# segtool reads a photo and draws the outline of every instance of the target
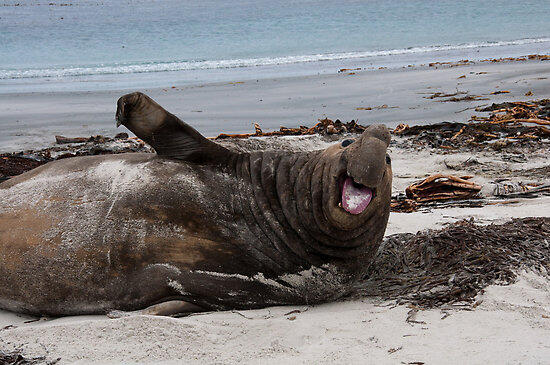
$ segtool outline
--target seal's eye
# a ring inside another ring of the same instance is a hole
[[[389,155],[386,155],[386,162],[388,165],[391,164],[391,159]]]
[[[356,140],[352,139],[347,139],[343,141],[342,140],[341,145],[342,147],[346,147],[353,143]]]

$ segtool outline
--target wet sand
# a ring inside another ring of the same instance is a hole
[[[419,66],[405,68],[343,72],[326,75],[261,80],[188,86],[168,85],[164,88],[139,90],[148,94],[169,110],[209,137],[221,132],[234,133],[253,131],[252,122],[258,122],[265,131],[277,129],[281,126],[294,127],[301,124],[312,125],[317,119],[326,117],[346,121],[354,119],[363,124],[384,123],[391,127],[399,123],[420,124],[444,121],[467,121],[476,106],[505,101],[550,98],[550,61],[508,61],[499,63],[483,62],[458,66],[440,65],[435,67]],[[112,135],[124,130],[115,128],[114,114],[118,97],[133,90],[106,91],[5,94],[0,95],[0,153],[25,149],[46,147],[54,143],[53,135],[86,136],[99,134]],[[454,93],[459,91],[489,100],[446,102],[426,98],[437,92]],[[511,92],[493,95],[491,93],[499,90]]]

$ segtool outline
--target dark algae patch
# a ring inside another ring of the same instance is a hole
[[[0,350],[0,365],[52,365],[57,363],[61,359],[57,359],[52,361],[47,361],[46,357],[42,356],[38,357],[32,357],[24,356],[20,350],[16,350],[11,352],[5,352]]]
[[[516,281],[518,271],[523,269],[530,270],[546,275],[550,272],[550,217],[514,219],[504,224],[479,225],[471,221],[460,221],[440,230],[431,230],[414,234],[409,233],[392,235],[385,238],[363,282],[358,285],[354,297],[376,297],[385,300],[395,300],[398,304],[409,303],[422,308],[431,308],[459,302],[473,303],[476,295],[491,284],[507,285]]]

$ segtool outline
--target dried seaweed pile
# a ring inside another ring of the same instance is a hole
[[[239,138],[259,137],[276,136],[309,135],[317,134],[324,135],[328,135],[348,133],[362,133],[367,127],[359,124],[354,120],[346,123],[343,122],[338,119],[334,121],[326,118],[324,119],[320,119],[317,124],[312,127],[302,126],[295,128],[289,128],[281,126],[278,131],[268,132],[264,132],[256,122],[254,125],[255,129],[255,133],[233,134],[220,134],[214,139]]]
[[[429,146],[433,148],[454,149],[466,148],[479,150],[489,147],[496,150],[502,149],[508,146],[535,146],[550,140],[550,99],[544,99],[539,101],[523,102],[509,102],[492,105],[488,107],[475,109],[479,112],[491,112],[490,116],[473,116],[469,123],[446,122],[428,125],[420,125],[411,127],[405,124],[401,124],[392,132],[396,135],[408,137],[408,142],[417,146]]]
[[[457,200],[466,202],[466,206],[482,206],[480,192],[483,187],[469,180],[474,176],[463,176],[459,177],[451,175],[435,174],[410,185],[405,189],[405,194],[398,194],[391,199],[391,212],[403,212],[408,213],[416,211],[423,206],[430,206],[441,207],[445,206],[440,202],[453,201],[453,206],[461,205]]]
[[[0,364],[5,365],[35,365],[41,364],[52,365],[57,363],[60,359],[52,361],[46,361],[46,357],[37,357],[33,358],[25,357],[22,355],[21,351],[17,350],[12,352],[5,352],[0,350]]]
[[[416,234],[398,234],[387,237],[380,248],[374,262],[369,269],[365,281],[357,286],[355,296],[373,296],[388,300],[395,300],[399,303],[411,303],[420,307],[429,308],[457,302],[473,302],[474,297],[484,288],[494,283],[509,284],[515,281],[517,271],[524,268],[538,271],[547,275],[550,271],[550,218],[525,218],[513,220],[501,225],[480,226],[468,221],[458,222],[442,230],[424,232]]]
[[[0,154],[0,182],[35,168],[50,161],[69,157],[134,152],[152,152],[151,148],[145,145],[144,141],[134,138],[129,138],[126,133],[117,135],[113,138],[101,136],[95,136],[84,138],[69,138],[56,136],[56,140],[59,146],[33,151],[25,151],[13,153]]]
[[[546,61],[550,60],[550,55],[532,54],[531,55],[519,57],[512,57],[493,59],[486,59],[479,61],[482,62],[492,62],[492,63],[508,61],[522,61],[533,60]]]
[[[408,198],[413,199],[418,202],[426,202],[442,200],[471,198],[477,194],[483,187],[468,180],[474,176],[466,176],[458,177],[450,175],[435,174],[417,183],[415,183],[407,187],[405,192]]]

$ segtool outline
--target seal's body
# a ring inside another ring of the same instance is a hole
[[[317,303],[341,297],[363,275],[383,236],[388,217],[391,191],[391,169],[386,151],[390,136],[384,126],[371,126],[355,141],[335,145],[323,151],[295,153],[283,152],[234,152],[206,139],[143,94],[136,93],[120,98],[116,119],[154,147],[158,154],[128,154],[71,158],[50,163],[0,184],[0,307],[19,312],[55,315],[101,313],[111,309],[132,310],[175,299],[191,303],[203,309],[252,308],[281,304]]]

